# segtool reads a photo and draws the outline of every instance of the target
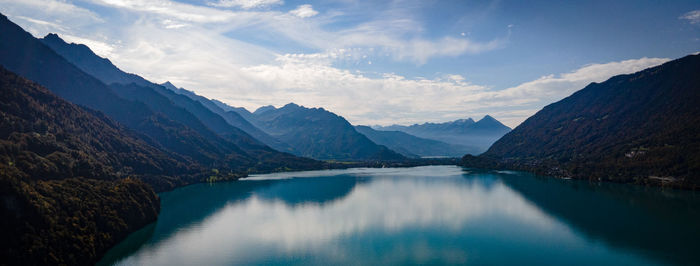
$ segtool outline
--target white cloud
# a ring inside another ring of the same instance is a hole
[[[41,37],[49,32],[54,32],[67,33],[74,31],[78,28],[100,25],[104,20],[97,14],[87,9],[63,1],[53,0],[25,0],[21,1],[5,0],[0,0],[0,12],[7,16],[12,20],[37,37]]]
[[[257,95],[253,103],[268,103],[279,105],[292,101],[307,106],[317,106],[324,107],[346,117],[352,122],[368,124],[424,121],[428,120],[457,118],[448,116],[465,107],[459,105],[465,97],[472,93],[486,90],[486,87],[474,85],[465,82],[457,76],[434,79],[411,79],[391,73],[377,73],[379,77],[370,77],[366,74],[348,71],[333,67],[324,55],[286,55],[277,57],[277,64],[265,64],[241,69],[243,74],[256,82],[256,90],[266,92]]]
[[[700,24],[700,10],[694,10],[689,12],[688,12],[679,17],[679,19],[683,19],[688,21],[689,23],[697,25],[698,24]]]
[[[3,6],[3,13],[10,13],[13,15],[20,15],[14,13],[30,13],[29,10],[33,11],[30,17],[35,17],[37,12],[43,13],[41,15],[51,14],[62,15],[71,14],[80,18],[73,23],[81,20],[85,23],[100,21],[101,20],[97,14],[84,8],[78,7],[70,3],[64,1],[54,0],[24,0],[20,1],[8,0],[0,0],[0,2]]]
[[[396,52],[397,59],[404,59],[408,58],[413,61],[422,64],[426,63],[430,58],[437,57],[457,56],[464,54],[475,54],[499,48],[503,45],[503,40],[495,40],[485,43],[476,43],[462,38],[458,39],[450,37],[446,37],[437,41],[430,41],[419,39],[410,41],[405,45],[399,45],[393,48]]]
[[[513,126],[517,125],[544,106],[567,96],[593,82],[602,82],[615,75],[631,73],[664,63],[671,59],[665,58],[645,58],[598,64],[590,64],[570,72],[557,75],[553,74],[541,77],[535,80],[523,83],[517,86],[498,91],[487,91],[472,95],[463,104],[481,104],[483,109],[500,107],[509,113],[516,114],[518,110],[529,110],[529,112],[522,113],[503,120],[506,124]]]
[[[164,24],[164,28],[168,29],[184,27],[192,23],[199,23],[204,29],[221,34],[238,30],[253,30],[274,35],[278,42],[290,42],[322,51],[333,49],[366,48],[378,48],[395,60],[413,62],[417,64],[424,64],[433,57],[456,56],[464,54],[473,54],[500,48],[504,45],[505,40],[499,39],[487,42],[475,42],[465,38],[457,38],[448,37],[430,40],[416,35],[424,30],[418,21],[394,15],[378,16],[382,19],[359,24],[343,30],[329,31],[323,26],[334,22],[334,14],[311,21],[302,19],[320,14],[309,5],[301,5],[288,13],[270,10],[262,12],[224,10],[202,6],[198,6],[165,0],[90,0],[97,4],[124,9],[137,13],[145,13],[162,16],[162,20],[170,20],[170,24]],[[263,1],[239,2],[239,4],[249,5],[267,3]],[[406,37],[413,35],[417,37]]]
[[[430,79],[421,78],[413,79],[390,73],[381,74],[377,77],[370,77],[369,73],[357,73],[332,67],[330,58],[342,57],[342,53],[335,52],[330,55],[319,54],[278,56],[276,64],[266,64],[240,69],[247,80],[252,81],[257,91],[265,91],[255,96],[248,94],[249,103],[243,103],[227,98],[223,100],[253,109],[259,105],[272,104],[279,106],[291,101],[307,106],[320,106],[342,115],[355,124],[388,124],[399,123],[406,124],[429,121],[444,121],[463,118],[467,115],[477,117],[490,113],[510,126],[515,126],[547,104],[557,101],[584,87],[591,82],[601,82],[615,75],[635,72],[668,61],[664,58],[645,58],[600,64],[591,64],[570,72],[554,75],[548,75],[507,89],[497,90],[489,87],[469,83],[461,75],[446,75],[440,78]]]
[[[244,9],[248,9],[264,7],[279,5],[283,4],[284,2],[280,0],[218,0],[220,1],[209,3],[207,5],[218,7],[239,7]]]
[[[124,9],[134,12],[151,14],[164,16],[166,19],[179,20],[190,22],[203,23],[222,23],[233,19],[235,14],[227,11],[218,9],[192,5],[166,0],[89,0],[96,4],[112,7]]]
[[[69,43],[83,44],[88,46],[95,53],[100,56],[110,58],[114,58],[115,56],[113,53],[115,47],[111,45],[104,42],[99,41],[80,37],[66,34],[59,36]]]
[[[324,107],[341,115],[358,124],[384,124],[450,120],[491,114],[511,126],[515,126],[545,105],[558,100],[594,81],[601,81],[616,74],[633,72],[669,60],[658,58],[645,58],[585,66],[567,73],[549,75],[502,90],[468,82],[468,78],[449,73],[433,78],[407,77],[390,72],[368,73],[339,68],[338,63],[358,64],[375,66],[384,59],[422,64],[436,57],[450,57],[499,49],[507,43],[507,38],[483,42],[475,42],[463,37],[441,37],[430,39],[419,37],[424,30],[420,22],[393,13],[340,30],[329,30],[324,26],[334,22],[334,15],[318,14],[312,19],[304,19],[290,13],[271,10],[253,12],[192,5],[165,0],[86,0],[92,3],[120,10],[118,23],[84,8],[59,1],[28,0],[20,2],[1,0],[0,10],[36,36],[41,37],[49,32],[57,32],[67,40],[88,45],[100,55],[106,56],[125,71],[139,74],[155,82],[172,81],[177,85],[234,105],[253,109],[262,105],[282,105],[292,101],[303,105]],[[275,42],[300,44],[313,52],[301,54],[286,54],[251,43],[245,38],[237,39],[235,34],[239,29],[267,33]]]
[[[528,101],[536,101],[548,98],[555,97],[560,98],[568,95],[582,88],[586,85],[592,82],[602,82],[615,75],[637,72],[646,68],[661,64],[670,60],[667,58],[645,58],[627,60],[600,64],[591,64],[578,69],[574,71],[557,75],[547,75],[533,81],[523,83],[517,86],[494,92],[482,93],[472,100],[476,101],[485,100],[502,100],[525,99]]]
[[[311,5],[309,4],[305,4],[297,7],[297,8],[288,12],[291,13],[291,14],[301,18],[305,18],[314,16],[318,14],[319,12],[313,9]]]

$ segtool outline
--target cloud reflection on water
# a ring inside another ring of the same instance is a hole
[[[405,169],[355,169],[322,171],[254,176],[247,181],[335,175],[352,175],[358,178],[367,175],[374,176],[369,182],[359,183],[345,196],[324,204],[309,201],[302,204],[290,204],[281,199],[261,197],[255,194],[244,200],[232,203],[195,225],[181,229],[165,240],[142,249],[120,263],[145,265],[224,264],[264,256],[261,252],[272,250],[289,255],[311,253],[326,256],[347,256],[337,242],[342,239],[373,232],[381,232],[385,234],[398,234],[405,230],[431,228],[438,228],[442,231],[457,233],[470,223],[491,217],[502,217],[508,220],[515,220],[541,231],[558,230],[571,237],[568,228],[543,212],[497,179],[466,179],[462,177],[463,171],[457,167],[437,171],[429,166]],[[460,258],[467,256],[466,251],[453,250],[450,256]],[[427,252],[431,249],[427,247],[419,250]]]

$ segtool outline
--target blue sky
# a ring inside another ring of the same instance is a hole
[[[700,1],[511,1],[352,1],[214,0],[26,0],[16,1],[0,0],[0,11],[39,38],[53,31],[68,41],[85,44],[126,71],[136,73],[154,82],[168,81],[204,96],[251,109],[270,104],[279,106],[292,102],[311,107],[323,107],[345,117],[354,124],[403,124],[446,121],[489,114],[514,127],[547,104],[561,99],[591,82],[600,82],[614,75],[633,72],[700,51]]]

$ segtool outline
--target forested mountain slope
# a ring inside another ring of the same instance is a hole
[[[498,167],[527,170],[545,174],[587,179],[663,184],[695,188],[700,184],[700,103],[700,55],[691,55],[632,74],[615,76],[602,83],[593,83],[562,100],[547,106],[499,140],[486,152],[479,157],[467,156],[463,157],[463,164],[469,166]]]
[[[188,182],[199,181],[205,173],[191,161],[162,151],[147,144],[135,134],[98,112],[86,110],[57,97],[44,88],[0,67],[0,162],[0,211],[2,215],[0,243],[2,252],[0,264],[21,265],[33,264],[42,265],[66,264],[70,265],[94,263],[106,250],[129,233],[155,220],[159,209],[159,202],[152,187],[162,190]]]

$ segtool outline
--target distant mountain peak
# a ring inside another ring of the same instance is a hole
[[[97,56],[87,45],[74,43],[70,43],[61,38],[58,34],[54,33],[49,33],[42,39],[41,40],[45,43],[49,42],[49,44],[53,43],[52,50],[56,45],[69,46],[76,46],[78,47],[80,52],[83,53],[90,55],[94,55]],[[100,59],[109,61],[108,59],[100,57]],[[110,63],[111,65],[111,60]]]
[[[461,124],[472,124],[476,122],[470,117],[471,118],[463,119],[459,119],[452,122],[452,123]]]
[[[167,81],[161,84],[160,85],[168,89],[175,91],[176,91],[180,88],[178,88],[173,84],[169,81]]]
[[[489,115],[485,115],[484,117],[472,125],[471,127],[475,129],[484,129],[489,128],[494,129],[496,128],[501,129],[507,132],[511,130],[511,128],[505,125],[496,119]]]
[[[261,106],[252,113],[257,115],[271,110],[276,110],[277,108],[272,105],[269,105],[265,106]]]
[[[282,107],[282,108],[291,107],[303,107],[292,102],[291,102],[287,104]]]
[[[481,122],[482,123],[487,122],[491,123],[495,123],[502,124],[501,122],[489,115],[485,115],[483,118],[478,121],[477,122],[477,123]]]
[[[55,33],[49,33],[43,38],[47,40],[57,41],[66,42]]]

